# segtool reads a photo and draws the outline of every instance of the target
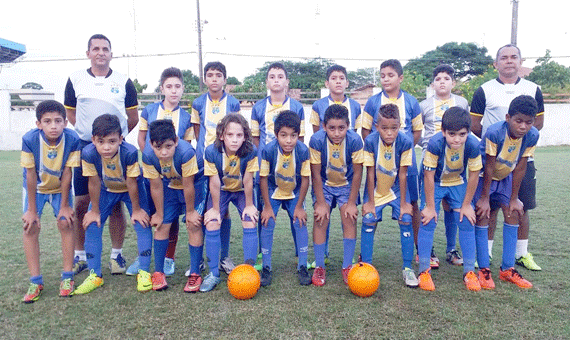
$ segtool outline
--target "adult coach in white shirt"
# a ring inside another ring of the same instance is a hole
[[[542,127],[544,120],[544,103],[542,93],[538,85],[525,79],[519,77],[519,72],[522,65],[521,52],[517,46],[509,44],[499,48],[494,65],[500,76],[483,84],[474,94],[471,106],[472,132],[479,137],[483,136],[490,125],[504,120],[510,104],[513,99],[520,95],[528,95],[534,97],[538,105],[538,112],[534,125],[539,131]],[[530,270],[542,270],[534,261],[532,254],[528,252],[529,218],[529,210],[534,209],[536,205],[535,195],[536,191],[536,184],[534,160],[529,158],[526,173],[520,187],[519,198],[523,203],[525,213],[519,218],[518,239],[516,249],[516,263]],[[489,224],[489,254],[491,250],[496,226],[496,219],[499,207],[494,207]]]
[[[124,137],[138,124],[138,106],[137,95],[133,82],[126,76],[110,69],[110,62],[112,58],[111,43],[109,39],[101,34],[94,34],[89,40],[86,54],[91,63],[91,67],[71,74],[66,85],[64,102],[69,122],[74,126],[84,146],[91,143],[92,131],[92,124],[95,118],[103,114],[109,113],[118,116]],[[74,179],[76,226],[74,270],[76,274],[87,268],[86,256],[84,248],[85,232],[82,226],[84,216],[87,211],[90,200],[88,193],[88,178],[82,176],[82,167],[74,169]],[[112,245],[110,267],[112,274],[121,274],[125,272],[126,264],[122,254],[122,249],[125,233],[125,220],[119,202],[114,208],[109,220],[109,228]]]

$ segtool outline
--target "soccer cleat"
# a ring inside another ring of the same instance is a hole
[[[84,260],[80,260],[79,256],[75,256],[74,259],[73,264],[73,268],[72,268],[74,275],[76,275],[85,270],[88,268],[88,265],[86,261]]]
[[[431,251],[430,263],[430,267],[433,269],[438,269],[439,267],[439,259],[435,253],[435,251],[433,247]]]
[[[480,291],[481,289],[481,285],[477,276],[473,271],[469,271],[469,272],[465,274],[463,280],[465,285],[468,290],[473,291]]]
[[[456,249],[454,249],[449,252],[446,253],[446,260],[449,264],[458,266],[462,266],[463,264],[463,260],[459,253]]]
[[[525,279],[518,273],[514,267],[512,267],[504,271],[500,268],[499,278],[504,281],[513,283],[517,285],[518,287],[527,289],[533,287],[532,283]]]
[[[261,283],[260,281],[261,286],[265,286],[263,287],[270,285],[272,281],[272,272],[268,266],[264,266],[262,269],[261,276]]]
[[[313,269],[317,268],[316,261],[313,261],[311,264],[307,263],[307,268],[309,269]],[[331,262],[330,261],[328,257],[325,257],[325,262],[324,260],[325,265],[327,265]]]
[[[413,269],[407,267],[402,270],[402,272],[404,281],[407,286],[412,288],[416,288],[419,284],[414,272]]]
[[[199,274],[193,273],[188,277],[188,278],[187,282],[183,290],[187,293],[195,293],[199,291],[202,282],[202,278]]]
[[[109,264],[110,271],[112,275],[120,275],[125,273],[126,271],[126,261],[123,257],[122,254],[118,254],[116,258],[114,258],[110,259]]]
[[[174,274],[175,270],[175,260],[167,257],[165,257],[164,262],[164,273],[166,277],[171,276]]]
[[[493,280],[491,276],[491,271],[487,268],[481,268],[478,272],[478,277],[480,284],[481,288],[489,290],[495,289],[495,285]]]
[[[147,292],[153,289],[153,285],[150,272],[148,272],[140,269],[137,275],[137,290],[140,292]]]
[[[352,265],[351,265],[346,268],[343,268],[342,270],[342,274],[343,280],[346,285],[348,285],[348,274],[352,267]]]
[[[132,264],[128,267],[125,273],[126,275],[131,276],[137,275],[139,272],[139,265],[140,267],[139,257],[136,257],[136,258]]]
[[[154,272],[151,277],[152,283],[152,289],[155,291],[162,291],[167,289],[168,285],[165,278],[165,274],[160,272]]]
[[[210,272],[204,279],[199,288],[200,292],[208,292],[214,289],[221,281],[220,277],[215,276]]]
[[[418,285],[420,289],[427,291],[433,291],[435,290],[435,286],[432,279],[429,269],[425,271],[421,273],[420,272]]]
[[[489,252],[489,265],[493,264],[492,263],[492,256]]]
[[[73,292],[74,288],[74,281],[70,278],[69,278],[62,280],[60,283],[60,291],[59,296],[62,297],[72,297],[71,293]]]
[[[22,300],[22,302],[27,303],[32,303],[38,300],[40,296],[43,289],[43,285],[42,284],[38,284],[30,283],[29,287],[27,292]]]
[[[540,266],[537,265],[533,258],[533,255],[529,252],[524,256],[520,257],[516,259],[515,263],[518,265],[523,267],[529,270],[538,271],[542,270]]]
[[[86,294],[91,292],[97,288],[103,286],[104,282],[103,278],[98,276],[97,275],[93,270],[91,270],[89,276],[73,291],[72,295],[79,295]]]
[[[235,267],[235,265],[232,259],[229,256],[222,259],[221,260],[218,267],[220,271],[224,271],[228,276]]]
[[[300,285],[309,285],[313,282],[312,281],[311,277],[308,272],[307,267],[303,266],[301,266],[298,270],[297,272]]]
[[[323,286],[326,282],[326,272],[325,268],[321,267],[316,267],[313,273],[312,278],[312,284],[316,286]]]
[[[257,258],[255,264],[253,264],[253,267],[258,271],[262,271],[263,267],[262,257],[262,253],[259,253],[257,256]]]

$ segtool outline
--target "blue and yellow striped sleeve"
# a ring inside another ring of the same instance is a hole
[[[363,166],[369,167],[369,166],[373,167],[375,166],[375,162],[374,153],[369,151],[364,150],[363,153]]]
[[[352,161],[352,162],[356,164],[363,164],[364,162],[364,154],[363,149],[360,149],[355,151],[351,153]]]
[[[141,116],[139,120],[139,131],[148,131],[148,120]]]
[[[374,118],[368,112],[364,111],[361,115],[361,120],[360,125],[361,123],[361,128],[369,130],[372,130],[373,120]]]
[[[489,139],[487,138],[485,142],[485,153],[491,156],[497,157],[497,144],[496,144]]]
[[[258,171],[259,171],[259,165],[257,156],[254,156],[252,159],[247,162],[246,171],[246,172],[250,172],[254,173]]]
[[[310,119],[310,123],[315,126],[319,127],[321,123],[320,122],[320,117],[318,113],[313,109],[311,111]]]
[[[153,165],[147,164],[143,162],[142,166],[143,168],[143,176],[146,178],[151,179],[155,179],[160,178],[160,174]]]
[[[256,120],[252,118],[250,123],[251,125],[251,132],[253,137],[258,137],[260,136],[260,132],[259,121]]]
[[[78,151],[71,151],[69,155],[66,163],[65,166],[70,168],[79,167],[81,164],[81,151],[77,150]]]
[[[417,116],[412,119],[412,131],[422,131],[424,128],[422,117],[422,115],[418,114]]]
[[[412,150],[411,148],[402,152],[400,159],[400,167],[405,166],[411,166],[412,164]]]
[[[265,176],[269,176],[270,166],[269,161],[262,159],[261,163],[260,172],[260,176],[267,177]]]
[[[469,171],[480,171],[482,168],[482,160],[481,155],[477,155],[477,157],[471,158],[468,159],[468,167]]]
[[[184,134],[184,135],[183,139],[189,142],[190,142],[194,139],[196,139],[196,135],[195,137],[193,126],[191,126],[187,128]]]
[[[321,164],[321,152],[313,148],[310,148],[310,164]]]
[[[299,137],[301,137],[305,136],[305,123],[304,119],[301,119],[300,124],[300,130]]]
[[[200,115],[198,111],[193,107],[192,106],[191,115],[191,123],[194,124],[199,124],[201,123],[200,119]]]
[[[24,168],[34,168],[35,166],[35,161],[33,153],[24,151],[22,151],[21,154],[21,166]]]
[[[82,160],[82,174],[85,178],[86,177],[98,176],[98,174],[94,164],[88,162],[84,160]]]
[[[424,169],[432,171],[436,169],[438,165],[438,163],[439,157],[428,150],[425,154],[423,161],[423,165]]]
[[[535,152],[536,146],[531,146],[533,147],[527,147],[522,155],[522,157],[533,157]]]
[[[182,164],[182,177],[190,177],[198,173],[198,168],[196,156],[195,155],[191,157],[191,159],[186,162]]]
[[[204,160],[204,175],[207,176],[213,176],[218,175],[218,172],[215,164],[210,162],[206,160]]]
[[[309,177],[311,173],[310,168],[310,162],[307,158],[302,164],[301,169],[301,176],[305,177]]]
[[[136,178],[141,174],[139,163],[137,163],[139,162],[128,165],[127,166],[126,173],[127,177]]]

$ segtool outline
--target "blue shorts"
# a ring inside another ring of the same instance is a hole
[[[227,215],[229,207],[230,202],[234,204],[238,211],[241,221],[252,221],[251,217],[247,216],[243,220],[241,217],[246,204],[245,193],[244,191],[233,192],[222,190],[220,190],[220,208],[219,212],[222,219]],[[210,194],[207,204],[208,210],[213,207],[212,200]]]
[[[512,173],[507,176],[507,177],[500,181],[492,180],[489,192],[490,202],[491,207],[508,206],[509,204],[512,192]],[[476,191],[474,195],[472,203],[475,205],[480,198],[482,193],[484,178],[480,177]]]
[[[89,178],[82,175],[82,165],[81,161],[79,167],[75,167],[73,170],[73,189],[76,197],[77,196],[89,195],[88,188],[88,182]],[[81,150],[87,145],[91,144],[91,141],[80,140],[79,145]]]
[[[294,215],[294,211],[298,201],[299,196],[298,198],[299,193],[294,193],[295,197],[291,199],[279,200],[281,199],[272,199],[271,197],[274,191],[275,190],[270,190],[269,193],[271,206],[276,217],[280,208],[282,208],[286,211],[287,211],[289,217],[292,221]],[[304,203],[303,206],[304,208]]]
[[[396,198],[389,202],[382,205],[376,206],[375,209],[376,218],[373,216],[363,216],[362,223],[365,224],[375,224],[382,221],[382,217],[383,209],[388,206],[392,207],[392,216],[391,216],[393,220],[399,220],[400,212],[400,202],[401,196],[399,195],[399,191],[395,191]],[[407,223],[411,222],[411,215],[405,214],[402,221]],[[406,195],[406,202],[410,203],[409,195]]]
[[[351,184],[339,187],[334,187],[328,186],[323,183],[323,191],[325,202],[329,205],[331,210],[338,206],[339,208],[343,205],[347,203],[350,196]],[[312,193],[313,205],[316,203],[316,197],[313,189]],[[359,205],[361,203],[359,194],[358,192],[356,201],[356,205]]]
[[[169,188],[165,182],[163,182],[164,214],[163,223],[168,224],[172,223],[181,215],[185,214],[186,208],[184,195],[184,191],[180,189],[175,189]],[[206,178],[194,183],[195,192],[194,201],[194,208],[200,215],[204,215],[204,208],[206,205],[206,194],[208,186]]]
[[[410,202],[414,202],[418,200],[419,198],[419,185],[417,172],[416,170],[416,174],[408,174],[407,179],[407,188],[408,194],[406,198],[408,198],[409,196]],[[410,167],[407,168],[410,169]]]
[[[118,193],[109,192],[101,188],[100,199],[99,198],[100,211],[101,225],[103,225],[108,217],[112,212],[113,208],[117,203],[121,202],[125,203],[130,215],[132,216],[132,203],[128,192]],[[142,176],[137,177],[137,182],[139,194],[139,204],[141,208],[148,213],[149,213],[148,195],[146,194],[146,190],[144,185]],[[88,209],[91,210],[91,203]]]
[[[442,186],[438,183],[433,183],[435,184],[434,191],[435,210],[439,213],[439,207],[440,209],[441,200],[445,198],[449,205],[451,209],[460,209],[463,203],[465,196],[467,187],[467,183],[462,184],[453,186]],[[421,210],[426,206],[425,192],[425,188],[422,184],[421,191]]]
[[[51,194],[46,194],[36,193],[36,197],[37,213],[39,217],[41,217],[45,204],[48,203],[52,206],[54,217],[58,216],[61,205],[61,193]],[[22,199],[23,213],[27,212],[28,204],[28,197],[26,188],[23,188],[22,195]],[[71,189],[68,196],[69,197],[68,201],[70,207],[73,207],[73,201]]]

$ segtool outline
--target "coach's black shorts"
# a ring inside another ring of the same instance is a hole
[[[533,161],[529,161],[527,164],[526,172],[521,184],[518,197],[522,202],[524,206],[524,210],[529,210],[533,209],[537,206],[536,201],[536,169]]]
[[[84,177],[82,174],[82,167],[80,161],[80,166],[75,168],[73,172],[73,187],[75,196],[81,196],[89,194],[88,189],[88,177]],[[81,149],[90,144],[91,144],[91,141],[85,141],[81,140],[80,145]]]

